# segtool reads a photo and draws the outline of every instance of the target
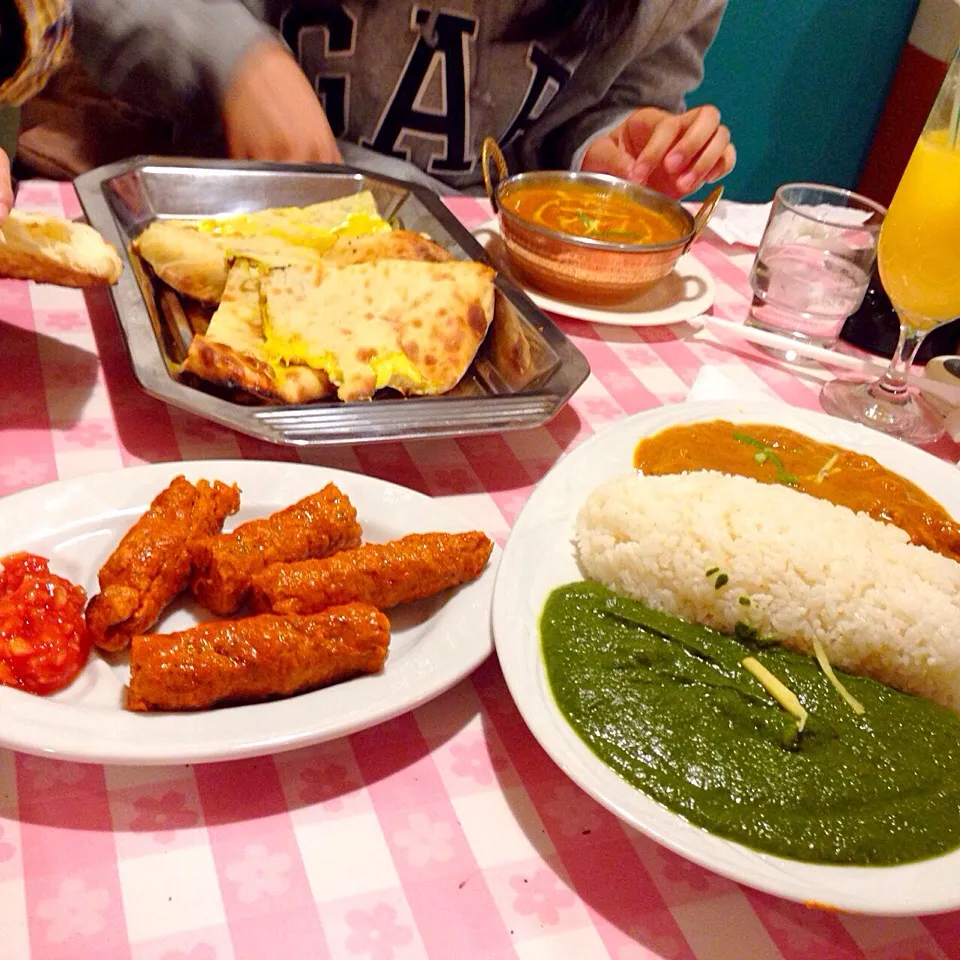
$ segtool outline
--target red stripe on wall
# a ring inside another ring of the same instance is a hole
[[[901,177],[945,76],[948,64],[924,53],[908,43],[905,48],[891,87],[891,92],[881,118],[857,190],[888,206]]]

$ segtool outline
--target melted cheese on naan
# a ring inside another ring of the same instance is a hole
[[[185,370],[223,387],[239,389],[268,400],[285,403],[302,403],[328,396],[333,389],[326,375],[303,364],[285,364],[272,361],[265,348],[261,298],[261,273],[264,267],[241,259],[231,266],[221,303],[211,319],[205,335],[194,337],[184,363]]]
[[[388,259],[333,268],[300,264],[268,270],[261,283],[266,356],[272,363],[303,363],[326,374],[336,386],[341,400],[370,399],[376,390],[387,386],[406,394],[441,394],[453,388],[465,374],[491,323],[494,302],[493,269],[481,263],[458,261],[439,263]]]
[[[135,248],[162,280],[180,292],[204,302],[217,303],[224,292],[229,262],[238,257],[258,259],[271,265],[279,266],[298,261],[316,262],[336,248],[339,240],[354,241],[392,232],[390,225],[380,217],[372,194],[368,190],[357,194],[303,207],[271,208],[254,212],[197,220],[158,220],[151,223],[135,241]]]

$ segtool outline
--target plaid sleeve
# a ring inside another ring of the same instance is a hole
[[[18,105],[28,100],[38,93],[66,59],[69,50],[73,24],[69,0],[15,0],[23,24],[25,40],[25,57],[9,78],[0,84],[0,105]]]

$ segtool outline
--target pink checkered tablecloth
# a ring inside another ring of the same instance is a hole
[[[494,657],[452,691],[383,726],[334,742],[272,757],[196,767],[120,768],[67,764],[0,751],[0,959],[75,960],[256,960],[260,958],[382,960],[893,960],[960,958],[960,915],[884,920],[822,912],[754,892],[685,861],[625,826],[571,783],[540,749],[516,712]],[[0,280],[0,495],[54,480],[149,462],[238,457],[305,461],[374,475],[444,498],[502,542],[531,488],[565,451],[614,418],[684,399],[701,369],[709,365],[743,388],[813,410],[824,374],[790,372],[746,345],[723,345],[686,325],[640,330],[558,321],[590,361],[593,373],[569,406],[545,428],[515,434],[315,451],[279,448],[247,438],[157,402],[140,391],[132,376],[107,295]],[[706,237],[695,254],[717,279],[716,315],[739,320],[746,310],[751,251]],[[71,186],[27,181],[17,205],[80,215]],[[485,203],[461,198],[451,207],[470,227],[490,217]],[[959,451],[948,443],[937,452],[956,461]]]

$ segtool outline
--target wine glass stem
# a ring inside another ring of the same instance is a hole
[[[889,365],[883,376],[872,385],[871,394],[877,399],[890,403],[905,404],[909,400],[908,374],[918,351],[927,333],[901,322],[898,343]]]

